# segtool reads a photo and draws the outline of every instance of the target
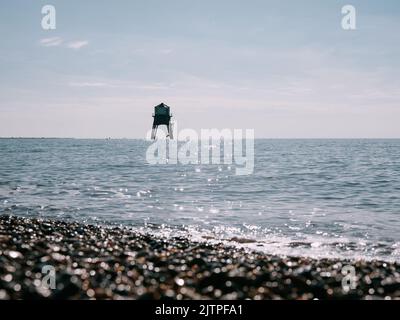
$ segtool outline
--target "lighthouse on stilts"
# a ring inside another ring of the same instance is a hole
[[[160,104],[154,107],[154,111],[153,118],[154,118],[153,123],[151,137],[153,140],[156,138],[157,130],[159,125],[166,125],[167,127],[167,132],[168,130],[167,136],[171,139],[173,139],[173,132],[172,123],[171,121],[172,115],[170,112],[170,107],[163,103]]]

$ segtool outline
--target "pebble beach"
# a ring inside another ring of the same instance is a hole
[[[0,299],[209,299],[306,299],[400,299],[400,264],[394,262],[337,260],[333,259],[313,259],[305,257],[279,257],[223,245],[204,242],[194,242],[182,237],[164,239],[125,227],[109,227],[54,220],[46,220],[2,215],[0,219]],[[342,271],[345,266],[355,269],[356,286],[344,288],[344,275]],[[54,289],[42,284],[46,266],[55,271]]]

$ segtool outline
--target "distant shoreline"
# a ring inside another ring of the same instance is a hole
[[[3,275],[0,281],[0,299],[35,299],[39,298],[62,299],[158,299],[162,298],[185,299],[387,299],[400,299],[400,264],[377,261],[351,261],[334,259],[282,258],[225,246],[221,244],[197,243],[181,237],[164,239],[118,227],[103,227],[63,221],[31,219],[2,215],[0,219],[0,269]],[[55,267],[56,276],[56,290],[45,288],[40,284],[41,272],[45,266]],[[354,268],[357,279],[355,289],[343,290],[344,268]]]
[[[0,140],[19,139],[24,140],[22,139],[31,140],[146,140],[145,138],[141,138],[109,137],[105,137],[101,138],[101,137],[96,138],[90,137],[83,138],[79,137],[0,137]],[[257,138],[256,136],[255,140],[279,140],[277,141],[284,140],[323,140],[400,140],[400,137],[396,138],[395,137],[387,138],[370,138],[366,137],[360,138]]]

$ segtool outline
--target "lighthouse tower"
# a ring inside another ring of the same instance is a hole
[[[159,125],[166,125],[167,127],[168,134],[166,135],[171,139],[173,139],[173,132],[172,125],[171,121],[172,115],[170,112],[170,107],[163,103],[160,104],[154,107],[153,122],[151,138],[154,140],[156,138],[157,130]]]

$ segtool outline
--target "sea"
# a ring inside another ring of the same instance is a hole
[[[117,139],[0,139],[0,214],[37,218],[45,218],[112,226],[125,226],[141,232],[147,232],[164,238],[185,237],[195,241],[219,242],[281,256],[298,256],[302,257],[400,261],[400,140],[344,139],[287,140],[281,139],[255,139],[254,171],[247,175],[236,175],[235,163],[205,164],[149,164],[145,156],[151,142],[143,140]]]

